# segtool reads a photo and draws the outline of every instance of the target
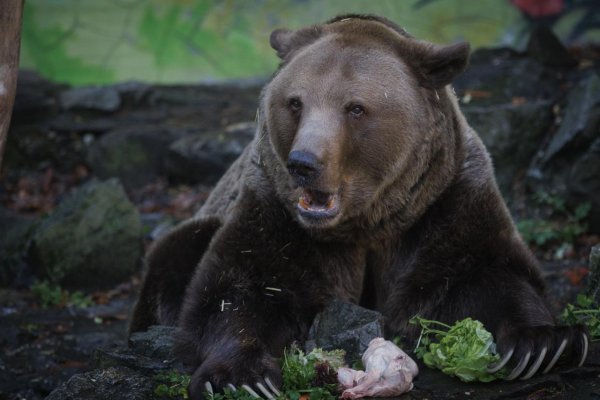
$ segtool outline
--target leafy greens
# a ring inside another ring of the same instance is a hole
[[[594,299],[583,294],[579,294],[576,299],[576,304],[568,304],[561,315],[561,318],[566,324],[571,325],[581,324],[586,326],[590,337],[592,341],[600,340],[600,305],[596,303]]]
[[[337,370],[344,365],[345,352],[341,350],[326,351],[317,348],[306,354],[296,346],[292,347],[284,352],[281,369],[283,382],[283,391],[278,400],[298,400],[306,395],[312,400],[337,400]],[[222,393],[205,393],[206,398],[213,400],[254,400],[252,396],[244,390],[235,391],[225,388]]]
[[[452,326],[436,321],[424,319],[417,316],[409,322],[420,326],[422,330],[415,352],[418,358],[422,359],[428,367],[439,369],[445,374],[456,377],[465,382],[477,381],[488,382],[501,378],[505,375],[502,370],[492,374],[487,371],[489,365],[499,360],[492,334],[486,330],[481,322],[468,318],[457,322]]]
[[[341,350],[325,351],[319,348],[313,349],[310,353],[306,354],[297,347],[293,347],[284,353],[284,357],[282,367],[283,389],[285,393],[285,397],[291,400],[297,400],[301,394],[308,394],[311,400],[332,400],[337,398],[337,370],[344,365],[344,358],[345,352]]]

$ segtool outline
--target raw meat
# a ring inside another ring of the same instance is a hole
[[[345,390],[342,394],[342,399],[355,399],[363,397],[388,397],[397,396],[412,389],[412,380],[418,373],[417,364],[404,352],[391,342],[380,338],[374,338],[361,358],[367,371],[358,371],[348,368],[339,368],[338,373],[338,381]]]

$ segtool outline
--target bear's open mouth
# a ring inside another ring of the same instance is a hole
[[[301,216],[313,219],[323,219],[335,217],[339,211],[339,198],[338,194],[333,194],[310,189],[304,188],[300,197],[299,198],[297,206]]]

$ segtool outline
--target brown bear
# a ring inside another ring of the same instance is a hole
[[[588,339],[581,327],[558,326],[544,299],[544,286],[534,258],[523,243],[497,188],[490,158],[478,136],[465,121],[449,83],[467,66],[469,44],[439,46],[415,39],[394,23],[375,16],[349,15],[296,31],[275,30],[270,40],[282,63],[262,92],[256,138],[228,170],[194,219],[184,223],[154,245],[147,257],[148,270],[130,330],[143,330],[153,323],[180,326],[175,353],[194,370],[189,390],[192,398],[199,398],[208,381],[218,390],[228,385],[249,385],[261,391],[274,391],[281,380],[277,360],[286,345],[304,338],[316,313],[334,297],[379,310],[385,315],[387,334],[414,337],[417,332],[407,321],[416,315],[452,323],[468,316],[481,321],[493,333],[503,360],[490,369],[510,366],[508,379],[528,378],[539,371],[548,371],[558,362],[581,364],[587,355]]]

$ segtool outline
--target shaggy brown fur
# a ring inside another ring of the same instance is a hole
[[[416,335],[406,321],[416,314],[452,323],[468,316],[481,320],[494,334],[502,354],[514,348],[513,366],[530,351],[532,364],[545,346],[548,351],[542,365],[547,365],[564,338],[567,342],[565,360],[579,359],[584,342],[580,328],[558,327],[543,298],[543,284],[534,259],[521,240],[496,186],[489,157],[477,134],[467,125],[448,84],[467,65],[468,45],[439,46],[416,40],[388,20],[370,16],[346,16],[306,29],[273,32],[270,41],[283,63],[262,94],[259,127],[255,140],[222,179],[194,221],[186,223],[155,244],[147,259],[149,270],[131,328],[140,331],[155,323],[174,324],[176,315],[182,332],[177,342],[178,355],[195,370],[190,388],[191,398],[198,398],[207,380],[219,389],[228,384],[256,383],[266,376],[277,382],[280,378],[275,360],[293,340],[302,340],[316,313],[334,297],[370,306],[384,312],[389,334]]]

